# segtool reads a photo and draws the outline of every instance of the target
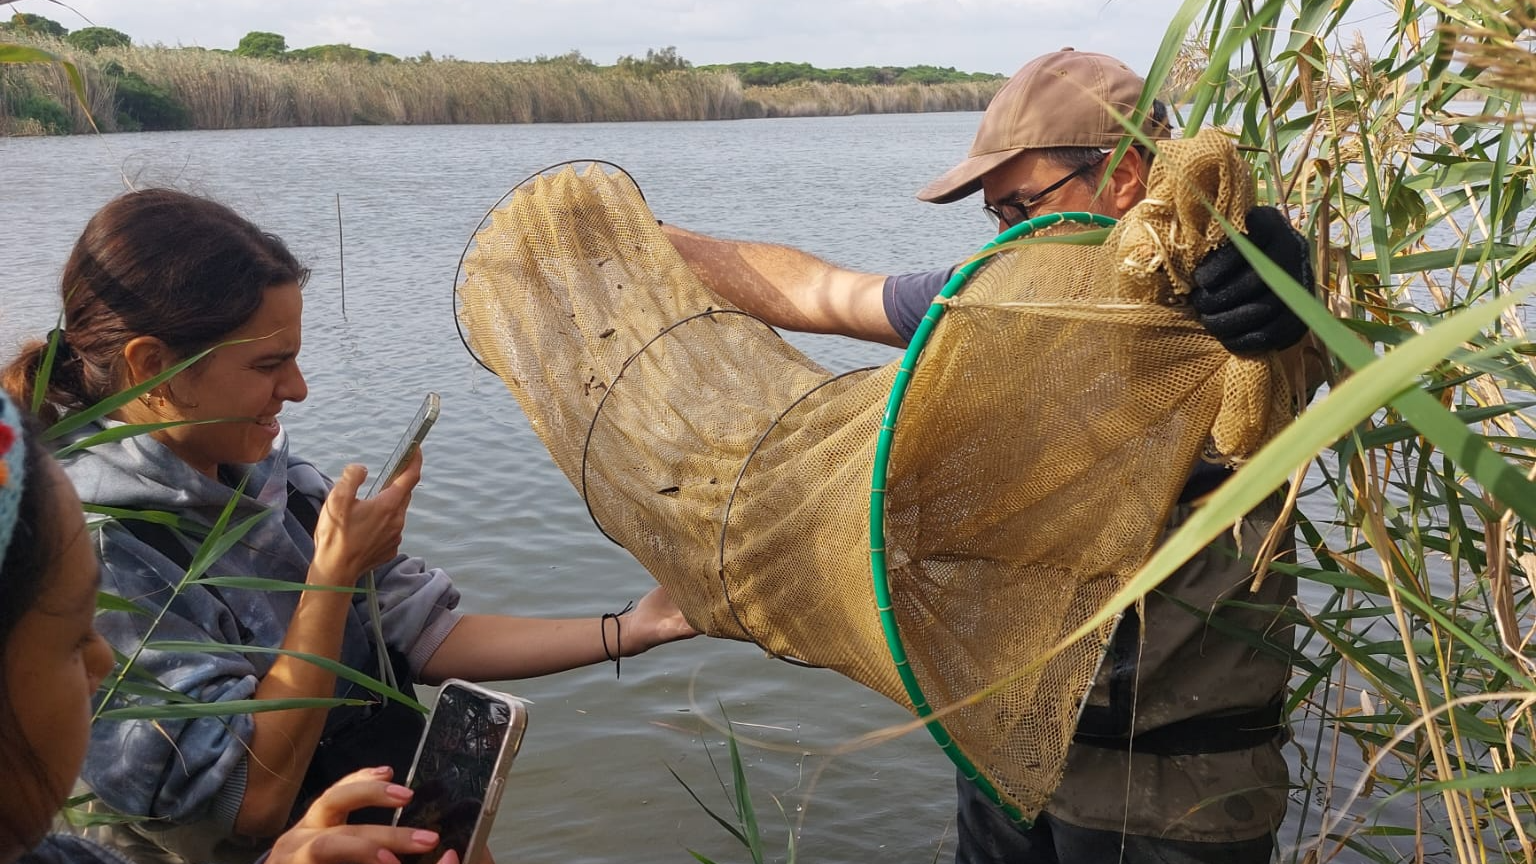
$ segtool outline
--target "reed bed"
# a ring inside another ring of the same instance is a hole
[[[745,89],[746,117],[796,117],[864,114],[942,112],[951,111],[982,111],[1005,80],[945,83],[930,85],[852,85],[835,83],[809,82],[766,87],[750,87]]]
[[[747,88],[729,71],[678,70],[646,76],[616,68],[582,67],[558,63],[476,63],[457,61],[391,63],[273,62],[202,50],[133,47],[105,49],[94,55],[79,52],[62,43],[49,42],[47,48],[76,64],[89,84],[92,114],[103,131],[116,131],[112,78],[102,70],[111,62],[163,89],[186,110],[190,128],[216,129],[373,124],[427,124],[703,120],[983,109],[1001,81],[924,85],[861,86],[825,83]],[[62,73],[44,67],[2,71],[62,105],[73,99]],[[84,112],[74,107],[75,133],[91,129]]]
[[[369,124],[504,123],[722,119],[732,115],[741,102],[739,85],[729,76],[679,72],[652,79],[543,64],[491,64],[450,61],[415,64],[279,63],[201,52],[131,49],[112,58],[151,81],[166,87],[190,112],[194,128],[214,129]]]
[[[92,123],[94,117],[102,131],[115,131],[115,83],[111,78],[80,67],[84,88],[83,94],[75,94],[66,70],[55,63],[0,66],[0,136],[49,134],[49,129],[35,118],[17,115],[17,105],[29,95],[40,96],[53,104],[65,117],[69,128],[63,131],[82,133],[94,131]],[[63,43],[50,41],[45,47],[54,54],[73,60],[73,51]]]

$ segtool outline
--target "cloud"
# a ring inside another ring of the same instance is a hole
[[[438,0],[430,5],[393,0],[158,0],[128,4],[118,0],[72,0],[72,5],[96,23],[122,30],[142,42],[232,48],[248,30],[267,30],[283,34],[293,48],[338,41],[407,57],[425,51],[474,60],[514,60],[578,50],[600,63],[611,63],[619,56],[671,45],[695,64],[778,59],[833,66],[934,64],[970,71],[1012,72],[1030,57],[1068,45],[1113,53],[1142,70],[1149,63],[1178,0],[891,0],[491,0]],[[86,23],[44,0],[20,0],[16,8],[57,18],[73,29]]]
[[[343,43],[361,47],[370,47],[380,41],[379,34],[370,21],[358,15],[328,16],[319,19],[304,29],[287,34],[291,47],[306,46],[316,44],[330,44]]]

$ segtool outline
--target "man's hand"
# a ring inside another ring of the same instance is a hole
[[[1230,241],[1211,252],[1197,265],[1192,275],[1194,286],[1189,298],[1201,325],[1230,352],[1241,356],[1283,350],[1297,344],[1307,331],[1306,325],[1272,290]],[[1262,206],[1251,209],[1246,216],[1247,238],[1302,286],[1313,291],[1313,273],[1307,241],[1275,207]]]

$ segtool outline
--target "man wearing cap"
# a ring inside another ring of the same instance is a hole
[[[960,778],[957,862],[1268,862],[1287,801],[1288,771],[1281,751],[1292,632],[1276,610],[1294,599],[1295,578],[1273,572],[1251,593],[1251,558],[1279,516],[1279,501],[1273,498],[1243,518],[1235,535],[1229,532],[1196,555],[1145,601],[1124,613],[1090,691],[1061,784],[1032,826],[1015,824],[971,783]],[[1124,64],[1108,56],[1065,49],[1028,62],[995,96],[983,117],[968,158],[917,193],[925,202],[950,203],[980,192],[1000,229],[1051,212],[1088,211],[1119,218],[1144,197],[1152,153],[1135,140],[1118,163],[1109,154],[1128,134],[1116,115],[1132,118],[1145,82]],[[904,345],[952,270],[889,276],[848,271],[788,247],[715,239],[666,225],[667,236],[704,282],[727,300],[775,326]],[[1222,246],[1196,267],[1191,302],[1201,322],[1230,352],[1244,354],[1290,349],[1301,341],[1306,329],[1229,244]],[[1255,208],[1247,218],[1248,237],[1305,286],[1312,284],[1306,242],[1274,208]],[[1194,469],[1168,524],[1170,532],[1187,519],[1193,502],[1215,489],[1231,472],[1203,462]],[[1166,107],[1158,102],[1139,125],[1146,139],[1167,138]]]

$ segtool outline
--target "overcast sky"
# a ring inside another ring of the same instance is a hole
[[[73,30],[93,23],[127,32],[136,42],[232,49],[245,32],[261,30],[284,34],[290,48],[340,42],[402,56],[429,52],[472,60],[519,60],[577,49],[598,63],[611,64],[621,55],[670,46],[695,64],[761,60],[807,62],[821,67],[926,64],[1009,74],[1033,55],[1067,46],[1115,54],[1144,73],[1178,4],[1177,0],[429,0],[67,0],[73,12],[45,0],[19,0],[12,8],[53,18]]]

